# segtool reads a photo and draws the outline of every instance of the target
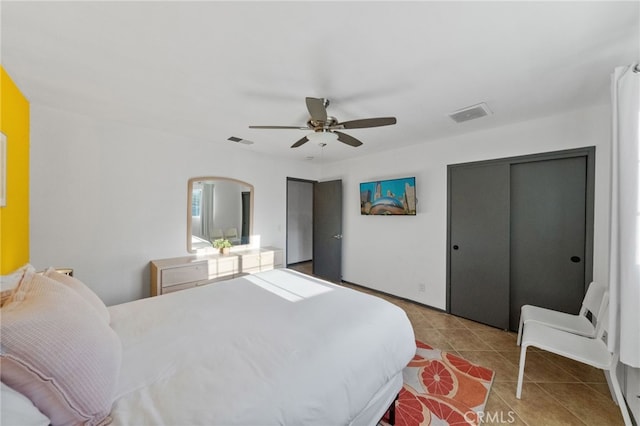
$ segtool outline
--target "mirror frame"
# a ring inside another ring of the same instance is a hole
[[[250,188],[249,202],[250,206],[249,219],[249,243],[247,244],[233,246],[234,249],[250,247],[253,231],[254,193],[255,189],[253,185],[244,181],[232,178],[216,176],[201,176],[188,179],[187,202],[187,251],[190,253],[198,253],[198,251],[192,248],[192,200],[193,186],[194,182],[215,180],[219,180],[236,183]],[[212,247],[211,252],[214,250]]]

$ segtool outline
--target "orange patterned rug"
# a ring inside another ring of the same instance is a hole
[[[473,364],[462,358],[440,350],[416,340],[417,348],[416,355],[403,372],[404,386],[400,392],[396,407],[395,426],[457,425],[480,425],[484,408],[494,376],[492,370]]]

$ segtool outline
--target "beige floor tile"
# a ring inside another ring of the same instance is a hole
[[[414,327],[421,323],[422,322],[426,321],[426,319],[423,315],[418,312],[411,311],[407,310],[405,310],[407,316],[411,322]],[[430,326],[429,328],[434,328]]]
[[[518,368],[512,364],[508,362],[496,352],[492,350],[487,351],[459,351],[460,356],[473,363],[490,369],[495,371],[494,382],[517,382]]]
[[[608,399],[597,392],[594,393],[587,385],[580,383],[540,383],[539,386],[550,395],[556,399],[577,417],[581,419],[585,424],[597,426],[604,425],[624,425],[624,423],[620,409],[616,406],[610,398]]]
[[[482,415],[482,425],[514,425],[521,426],[526,424],[496,392],[490,392],[485,409]]]
[[[583,425],[586,424],[572,413],[556,399],[546,392],[535,383],[525,383],[521,400],[516,399],[515,394],[515,384],[498,382],[493,384],[493,389],[520,418],[529,425],[542,425],[546,426],[567,425]]]
[[[471,329],[473,329],[488,330],[493,328],[489,326],[485,324],[484,324],[464,318],[460,317],[456,317],[466,328]]]
[[[455,350],[461,351],[468,350],[489,350],[492,348],[481,339],[476,336],[471,330],[467,329],[449,328],[451,329],[442,329],[440,330],[447,340]]]
[[[527,352],[524,372],[528,379],[529,380],[535,382],[561,382],[565,383],[570,382],[578,382],[579,380],[569,372],[556,364],[550,361],[546,354],[539,352]]]
[[[526,361],[524,375],[524,381],[545,382],[579,382],[579,379],[553,362],[541,351],[527,351]],[[514,351],[498,351],[498,353],[517,368],[519,368],[520,353],[519,349]]]
[[[410,320],[413,326],[414,330],[417,329],[430,329],[437,328],[430,322],[431,321],[423,316],[415,319],[410,318]]]
[[[486,342],[492,349],[499,350],[520,350],[516,344],[517,334],[512,332],[504,331],[496,329],[472,329],[473,333]]]
[[[612,398],[611,392],[607,383],[585,383],[587,386],[599,393],[608,398]]]
[[[467,330],[463,323],[457,318],[453,316],[443,313],[432,311],[425,309],[424,316],[433,324],[434,328],[443,329],[453,329],[458,328]]]
[[[594,367],[548,352],[543,352],[544,356],[557,365],[569,372],[580,381],[588,383],[606,383],[606,378],[603,371]]]
[[[519,349],[516,349],[512,350],[497,350],[498,353],[509,362],[517,367],[519,366],[520,351]]]
[[[415,308],[415,304],[398,299],[392,298],[385,298],[385,299],[406,311],[410,310]]]
[[[415,338],[435,348],[445,350],[452,350],[454,349],[451,345],[447,339],[440,330],[432,328],[425,328],[421,329],[414,329]]]

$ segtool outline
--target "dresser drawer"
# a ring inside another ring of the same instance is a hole
[[[168,294],[173,292],[187,289],[191,288],[196,287],[196,283],[194,282],[188,282],[186,283],[169,286],[163,287],[162,289],[162,293],[160,294]]]
[[[208,280],[208,269],[205,263],[201,264],[195,264],[186,266],[163,269],[161,273],[161,277],[162,287],[166,287],[189,282],[204,280]]]
[[[231,256],[227,257],[222,257],[218,259],[217,266],[217,277],[227,277],[233,275],[237,273],[239,268],[238,263],[238,258],[235,256]]]
[[[272,251],[265,251],[261,253],[260,258],[260,269],[261,271],[270,270],[274,268],[274,252]]]
[[[242,272],[251,273],[260,271],[260,253],[254,254],[246,254],[242,256],[242,263],[241,268]]]

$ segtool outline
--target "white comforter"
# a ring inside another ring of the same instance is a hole
[[[413,330],[403,310],[384,300],[288,270],[280,269],[111,307],[112,326],[121,338],[123,346],[123,362],[112,416],[115,425],[339,425],[350,424],[367,406],[372,397],[406,366],[415,353]]]

